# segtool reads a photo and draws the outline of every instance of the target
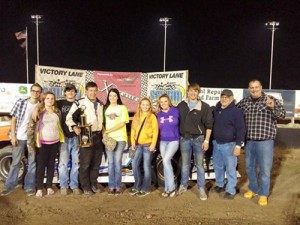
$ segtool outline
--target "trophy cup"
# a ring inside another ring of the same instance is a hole
[[[80,121],[78,126],[81,130],[80,134],[78,135],[79,145],[80,148],[87,148],[92,146],[93,145],[92,132],[92,128],[91,130],[92,125],[91,124],[87,124],[86,119],[86,115],[84,112],[86,108],[84,105],[79,109],[81,110],[80,117]]]

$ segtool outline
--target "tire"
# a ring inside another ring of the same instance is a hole
[[[157,182],[160,187],[164,187],[165,183],[163,167],[163,161],[161,155],[158,155],[157,159],[156,160],[156,166]],[[172,159],[172,163],[174,175],[175,186],[176,185],[180,177],[181,170],[180,161],[181,161],[180,158],[175,155]]]
[[[11,164],[12,160],[12,147],[13,146],[9,145],[1,149],[0,150],[0,181],[1,179],[4,183],[6,179],[7,179]],[[18,181],[19,183],[22,182],[24,177],[26,173],[26,161],[25,157],[21,160],[20,164],[20,168],[18,176]]]

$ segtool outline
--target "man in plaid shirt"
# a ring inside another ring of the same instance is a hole
[[[42,91],[42,87],[37,83],[31,86],[30,92],[30,97],[26,99],[19,99],[15,104],[11,111],[10,115],[12,116],[11,125],[11,144],[13,145],[12,158],[12,162],[8,176],[5,183],[5,190],[1,192],[0,196],[4,196],[10,194],[18,184],[18,176],[20,167],[20,163],[24,154],[27,143],[27,130],[30,117],[32,113],[40,98]],[[35,158],[35,154],[28,154],[28,164],[27,173],[25,177],[24,184],[24,189],[28,196],[35,195],[35,175],[36,167]]]
[[[244,197],[250,199],[257,195],[259,195],[258,205],[267,206],[270,186],[270,179],[273,157],[274,140],[276,135],[277,119],[285,119],[285,110],[278,100],[271,96],[269,96],[262,92],[262,86],[260,81],[254,79],[249,82],[249,88],[250,96],[243,99],[236,105],[243,110],[247,129],[247,142],[245,147],[246,161],[246,170],[249,181],[248,190],[244,195]]]

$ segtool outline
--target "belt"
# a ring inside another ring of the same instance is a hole
[[[184,134],[183,137],[187,139],[192,139],[190,138],[195,139],[201,136],[205,136],[204,135],[198,134]]]

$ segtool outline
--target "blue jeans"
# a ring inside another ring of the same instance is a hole
[[[202,135],[196,138],[185,138],[181,137],[180,143],[180,147],[182,160],[181,181],[181,186],[185,187],[186,189],[188,186],[189,174],[190,172],[191,160],[192,152],[194,155],[194,163],[196,164],[197,172],[197,182],[198,188],[203,187],[204,187],[205,183],[205,173],[203,165],[203,156],[204,154],[202,149],[202,145],[204,141],[204,136]]]
[[[109,189],[121,189],[122,181],[122,159],[123,151],[126,145],[126,142],[124,141],[117,141],[117,144],[114,150],[112,151],[105,150],[108,158],[108,165],[109,181],[108,185]]]
[[[79,164],[79,155],[78,138],[79,137],[75,136],[71,138],[65,137],[65,143],[61,143],[60,153],[59,160],[59,169],[58,167],[59,173],[60,187],[63,188],[67,188],[70,186],[71,190],[72,189],[78,188],[78,184]],[[70,158],[71,156],[71,170],[69,174],[68,164],[70,159]]]
[[[220,187],[224,187],[225,183],[224,182],[225,176],[225,172],[227,179],[226,192],[231,193],[229,194],[235,195],[236,193],[237,175],[236,171],[237,161],[237,157],[233,153],[234,148],[236,143],[234,142],[219,144],[214,140],[213,143],[214,146],[213,151],[213,162],[214,170],[216,178],[216,186]]]
[[[267,140],[263,141],[248,141],[245,148],[246,160],[246,170],[249,181],[249,188],[252,192],[256,193],[261,196],[269,196],[270,190],[270,178],[273,160],[273,156],[274,140]],[[259,175],[258,173],[259,170]]]
[[[179,146],[179,141],[160,141],[160,151],[163,161],[164,170],[165,188],[165,192],[169,193],[170,192],[174,190],[175,190],[174,174],[172,165],[171,161],[174,155],[177,151]]]
[[[149,192],[151,187],[151,162],[153,153],[149,151],[149,146],[145,146],[137,145],[136,147],[136,151],[135,156],[132,163],[133,172],[135,181],[134,188],[139,191],[141,190],[147,192]],[[144,175],[142,178],[141,166],[141,162],[143,158],[143,165]]]
[[[5,184],[7,190],[11,190],[15,188],[17,186],[18,182],[18,176],[20,168],[20,163],[24,155],[25,149],[27,145],[27,141],[25,140],[18,140],[18,142],[19,142],[17,146],[13,147],[12,156],[12,163],[10,167],[9,173],[7,178]],[[28,152],[27,172],[25,176],[24,183],[24,187],[25,191],[31,191],[31,190],[35,191],[35,186],[36,168],[35,153],[29,154]]]

